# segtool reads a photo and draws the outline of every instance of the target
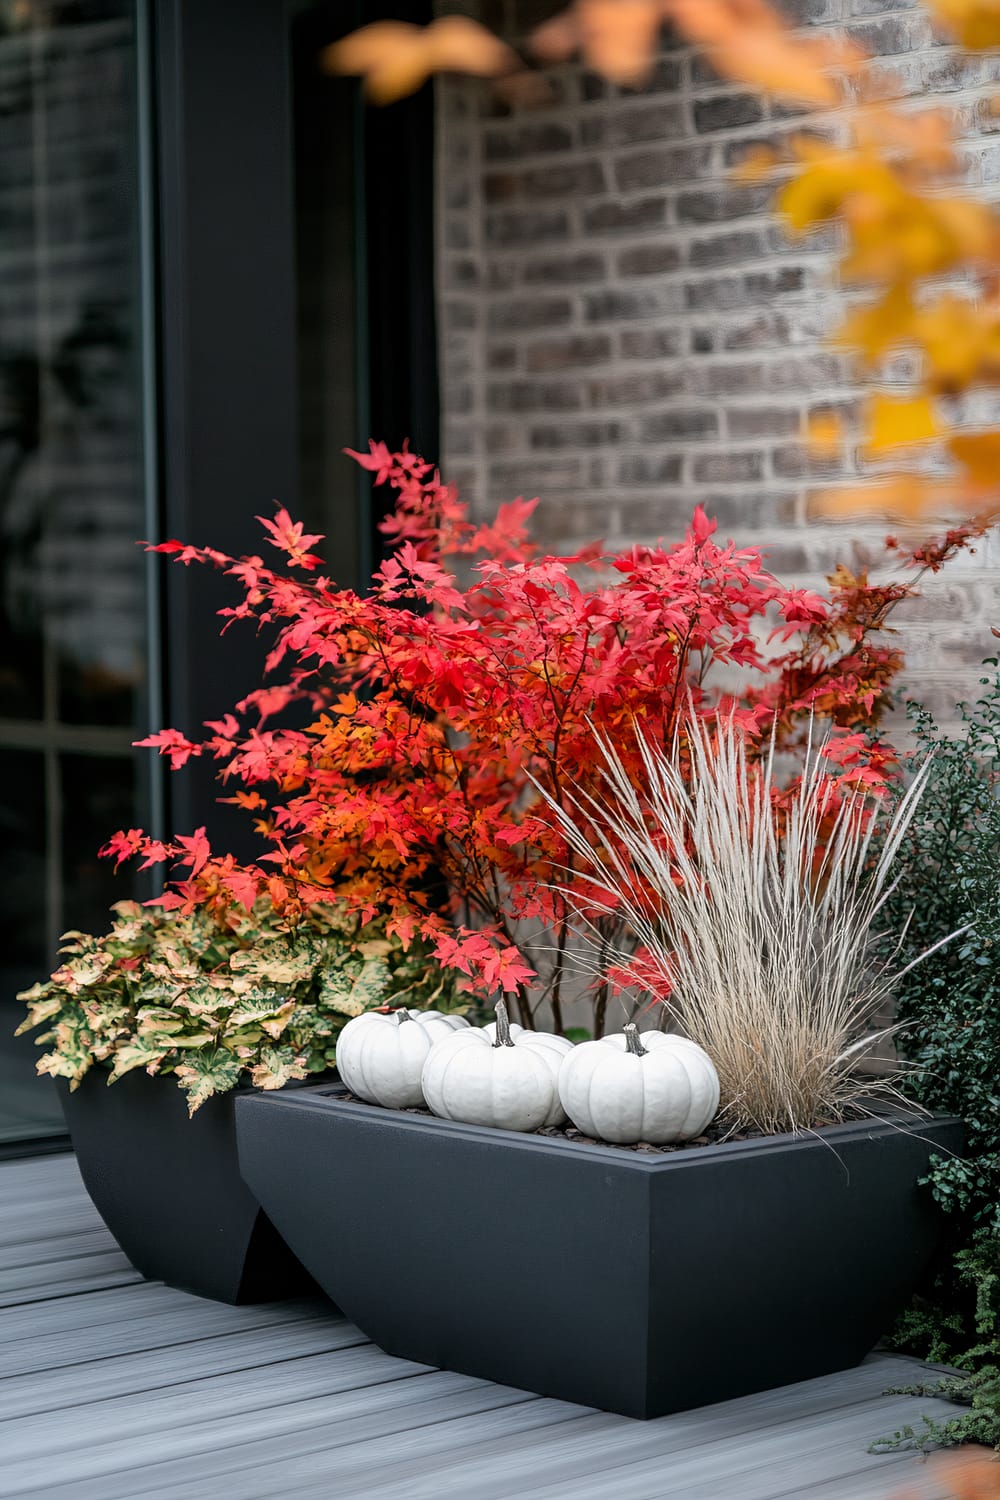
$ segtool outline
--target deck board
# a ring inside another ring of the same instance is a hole
[[[870,1455],[870,1440],[926,1414],[951,1415],[955,1409],[929,1399],[885,1395],[886,1386],[919,1381],[923,1367],[898,1357],[876,1354],[856,1370],[644,1423],[391,1358],[320,1299],[233,1309],[141,1280],[118,1250],[86,1197],[72,1157],[56,1155],[0,1164],[0,1496],[5,1500],[216,1500],[220,1496],[267,1500],[282,1493],[349,1500],[728,1500],[887,1500],[905,1488],[913,1500],[943,1500],[930,1469],[911,1454]]]

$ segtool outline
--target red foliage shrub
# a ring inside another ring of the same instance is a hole
[[[451,488],[419,457],[374,444],[358,461],[397,491],[396,509],[383,528],[392,548],[366,596],[336,588],[311,549],[318,541],[282,511],[262,523],[283,567],[170,541],[156,548],[184,563],[208,562],[238,580],[244,597],[222,612],[228,625],[248,618],[274,632],[266,669],[269,680],[195,741],[170,728],[146,739],[178,768],[193,756],[212,756],[230,799],[252,814],[264,848],[257,862],[247,867],[211,852],[203,831],[161,845],[134,829],[114,835],[106,854],[176,864],[183,873],[163,899],[169,906],[248,904],[264,889],[292,922],[307,903],[345,896],[365,913],[389,912],[391,931],[428,938],[442,961],[464,973],[479,991],[511,991],[527,1026],[544,998],[562,1028],[569,910],[563,889],[582,884],[532,782],[556,798],[599,786],[593,728],[636,757],[636,729],[668,744],[683,713],[734,713],[751,734],[791,746],[814,711],[833,722],[840,775],[879,781],[889,753],[876,734],[902,657],[885,633],[888,614],[915,582],[877,585],[838,567],[827,598],[783,586],[764,569],[759,552],[720,543],[700,506],[683,541],[606,556],[597,545],[571,557],[539,556],[526,531],[535,502],[514,501],[488,525],[475,525]],[[922,566],[938,566],[977,532],[972,525],[954,533]],[[611,981],[605,971],[595,984],[595,1032],[600,1035]],[[718,667],[734,667],[745,686],[720,694],[710,679]],[[276,715],[297,704],[299,727],[272,726]],[[463,587],[447,564],[463,558],[473,580]]]

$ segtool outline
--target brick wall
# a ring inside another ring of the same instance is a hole
[[[538,532],[555,548],[603,534],[612,545],[679,535],[696,501],[717,517],[724,534],[763,546],[782,579],[821,588],[826,571],[857,544],[877,547],[886,525],[839,526],[809,518],[809,497],[832,471],[807,458],[798,442],[809,413],[834,406],[849,416],[856,393],[850,363],[824,342],[844,308],[832,277],[830,236],[791,245],[769,211],[769,189],[733,183],[730,170],[746,148],[802,129],[834,130],[836,119],[798,117],[714,76],[701,57],[668,39],[646,88],[620,91],[570,66],[552,72],[553,102],[531,110],[503,111],[478,82],[450,78],[439,83],[439,291],[446,470],[480,512],[515,494],[539,495]],[[878,0],[784,0],[802,24],[843,24],[912,94],[930,96],[958,112],[969,184],[989,195],[1000,178],[1000,140],[985,97],[996,63],[963,57],[937,41],[922,8]],[[908,683],[945,718],[978,681],[978,664],[995,644],[988,627],[1000,621],[1000,546],[994,538],[927,588],[899,619],[908,653]],[[486,0],[483,17],[515,36],[554,7],[531,0]],[[901,383],[913,373],[904,358],[892,374]]]

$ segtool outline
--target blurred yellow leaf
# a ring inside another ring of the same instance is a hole
[[[876,393],[867,404],[867,435],[865,445],[868,455],[877,455],[895,448],[930,441],[941,434],[930,398],[926,396],[908,397],[895,397]]]
[[[772,147],[760,145],[750,147],[733,169],[731,174],[734,180],[751,183],[763,181],[768,177],[778,163],[780,157]]]
[[[948,448],[954,458],[969,471],[970,478],[977,485],[994,486],[1000,484],[1000,430],[973,434],[957,434],[949,439]]]
[[[377,103],[387,104],[416,91],[435,71],[457,71],[482,76],[498,76],[519,66],[515,52],[479,23],[462,16],[445,16],[424,27],[402,22],[380,21],[364,27],[324,50],[322,57],[324,68],[334,73],[363,76],[368,95]]]
[[[858,50],[833,37],[804,38],[794,35],[779,14],[764,0],[663,0],[663,13],[690,40],[703,47],[713,67],[723,75],[800,102],[827,107],[837,102],[840,93],[828,70],[854,62],[862,56]]]
[[[811,415],[807,425],[807,445],[811,453],[819,457],[832,457],[837,455],[843,446],[844,438],[844,430],[842,420],[838,414],[830,412]]]
[[[894,286],[881,300],[866,307],[857,309],[845,319],[836,336],[836,341],[844,346],[858,350],[868,364],[873,364],[893,345],[910,336],[913,306],[908,289],[904,286]]]
[[[952,394],[964,389],[994,361],[1000,369],[1000,334],[995,323],[969,301],[948,292],[922,308],[913,317],[913,337],[924,349],[929,363],[929,377],[936,391]]]
[[[956,1452],[933,1456],[930,1461],[935,1477],[943,1483],[955,1500],[996,1500],[1000,1495],[1000,1467],[996,1453],[989,1449],[976,1446]]]
[[[929,0],[929,6],[933,13],[951,29],[963,46],[976,50],[984,50],[1000,46],[1000,7],[995,0]]]
[[[785,218],[792,233],[801,234],[838,213],[847,197],[857,189],[858,159],[852,154],[839,152],[831,148],[824,148],[821,154],[810,153],[812,161],[782,188],[776,200],[776,208]],[[796,151],[800,156],[805,148],[796,142]]]
[[[611,81],[621,85],[632,86],[642,83],[651,73],[663,20],[663,0],[575,0],[575,4],[534,30],[531,41],[533,51],[542,59],[550,61],[564,60],[578,52],[589,67]]]
[[[887,479],[831,489],[811,497],[808,508],[810,517],[845,520],[863,516],[909,523],[921,523],[955,508],[955,494],[941,481],[914,475],[896,475]]]

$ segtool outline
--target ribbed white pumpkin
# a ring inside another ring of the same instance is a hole
[[[341,1078],[351,1092],[362,1100],[392,1108],[420,1107],[424,1102],[420,1081],[423,1065],[433,1045],[443,1039],[471,1029],[464,1018],[436,1012],[400,1009],[388,1012],[369,1011],[350,1020],[340,1033],[336,1048],[336,1065]]]
[[[517,1131],[529,1131],[563,1122],[564,1116],[557,1089],[560,1066],[573,1045],[565,1038],[510,1026],[503,1001],[496,1005],[496,1022],[483,1029],[471,1028],[437,1042],[427,1056],[422,1075],[422,1089],[428,1108],[440,1118]]]
[[[631,1023],[621,1033],[575,1046],[562,1063],[558,1085],[562,1105],[573,1124],[587,1136],[619,1144],[670,1144],[699,1136],[713,1118],[719,1106],[719,1081],[714,1065],[704,1049],[685,1038],[654,1032],[640,1034]]]

